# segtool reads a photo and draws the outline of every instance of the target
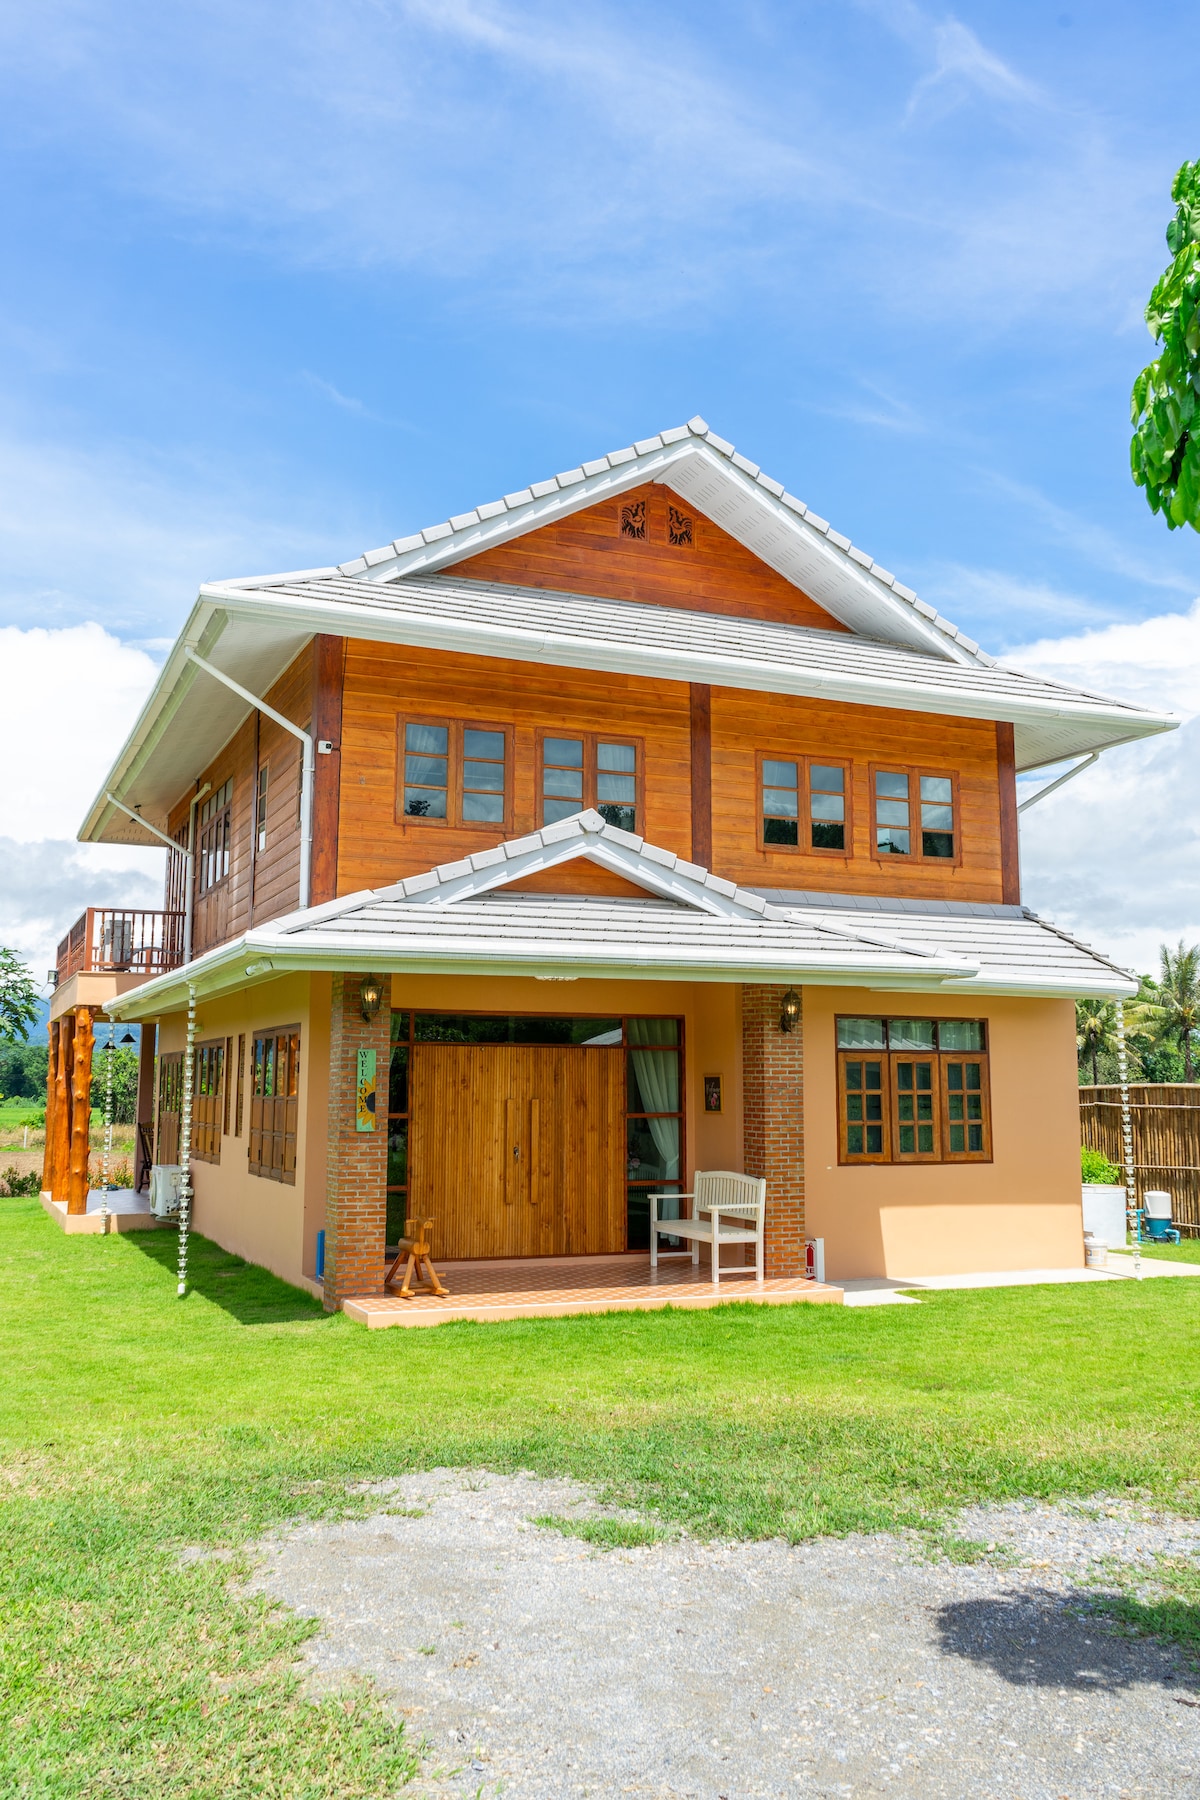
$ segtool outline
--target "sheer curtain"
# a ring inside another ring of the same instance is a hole
[[[678,1028],[675,1020],[651,1019],[630,1019],[627,1023],[629,1053],[637,1086],[646,1112],[677,1114],[680,1106],[679,1081],[679,1054],[675,1044]],[[663,1184],[679,1180],[680,1144],[679,1121],[677,1117],[653,1117],[645,1120],[662,1167]],[[637,1045],[671,1045],[670,1049],[645,1049]],[[664,1203],[663,1216],[678,1216],[667,1214]]]

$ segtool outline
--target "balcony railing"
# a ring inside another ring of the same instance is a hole
[[[57,947],[57,980],[59,984],[78,973],[133,973],[148,977],[178,967],[183,961],[184,913],[135,909],[88,908]]]

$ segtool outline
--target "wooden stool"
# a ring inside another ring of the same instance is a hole
[[[400,1239],[397,1256],[386,1272],[384,1283],[385,1289],[395,1283],[400,1264],[407,1256],[407,1265],[399,1292],[399,1298],[414,1299],[411,1283],[415,1269],[418,1280],[434,1294],[443,1298],[448,1294],[431,1262],[429,1235],[434,1222],[431,1218],[414,1228],[414,1235]]]

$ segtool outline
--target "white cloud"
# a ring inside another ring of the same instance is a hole
[[[114,906],[157,909],[163,905],[163,866],[165,853],[124,847],[86,846],[62,839],[28,843],[0,836],[0,944],[17,951],[28,963],[38,983],[55,964],[57,944],[88,906]]]
[[[1185,722],[1179,731],[1106,752],[1099,763],[1022,817],[1023,886],[1026,902],[1128,965],[1150,973],[1157,968],[1159,943],[1200,942],[1200,820],[1195,803],[1200,755],[1200,599],[1188,611],[1031,644],[1005,658],[1015,666],[1176,714]]]
[[[1001,644],[1027,635],[1030,629],[1049,619],[1087,623],[1107,623],[1115,611],[1081,595],[1068,593],[1045,582],[1024,579],[1004,571],[947,562],[933,564],[921,583],[922,596],[959,625],[971,619],[973,631],[990,631]]]

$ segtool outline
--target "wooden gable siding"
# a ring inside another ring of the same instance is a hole
[[[347,646],[343,700],[338,892],[343,894],[417,874],[437,864],[469,856],[507,837],[531,832],[542,824],[536,782],[538,730],[551,730],[567,735],[592,731],[642,741],[646,779],[641,834],[687,858],[691,849],[689,689],[686,683],[559,668],[351,640]],[[512,819],[508,827],[453,827],[422,820],[397,818],[397,721],[402,715],[507,726],[512,730]],[[575,884],[594,879],[567,867],[552,891],[589,891]]]
[[[198,785],[209,782],[214,793],[228,780],[233,782],[229,877],[205,895],[196,894],[193,923],[193,954],[198,955],[253,925],[294,910],[298,900],[299,860],[299,790],[302,751],[299,741],[265,716],[252,714],[200,775]],[[307,728],[313,704],[313,647],[307,646],[264,697],[273,708]],[[266,845],[260,853],[255,845],[254,820],[258,767],[268,766]],[[191,796],[188,792],[173,807],[168,825],[172,835],[186,832]],[[197,808],[197,843],[199,847],[201,803]]]
[[[1011,879],[1006,888],[1002,838],[997,725],[991,722],[820,701],[713,687],[711,701],[713,870],[744,885],[985,902],[1016,898]],[[759,756],[849,762],[851,770],[850,814],[852,854],[846,856],[759,845]],[[872,856],[871,765],[953,772],[957,779],[961,860],[953,864]]]
[[[716,524],[664,486],[649,483],[453,565],[452,573],[470,578],[544,588],[840,631],[848,629]],[[694,520],[695,545],[677,549],[668,542],[667,505],[674,505]],[[621,536],[621,507],[645,500],[648,532],[644,542]]]

